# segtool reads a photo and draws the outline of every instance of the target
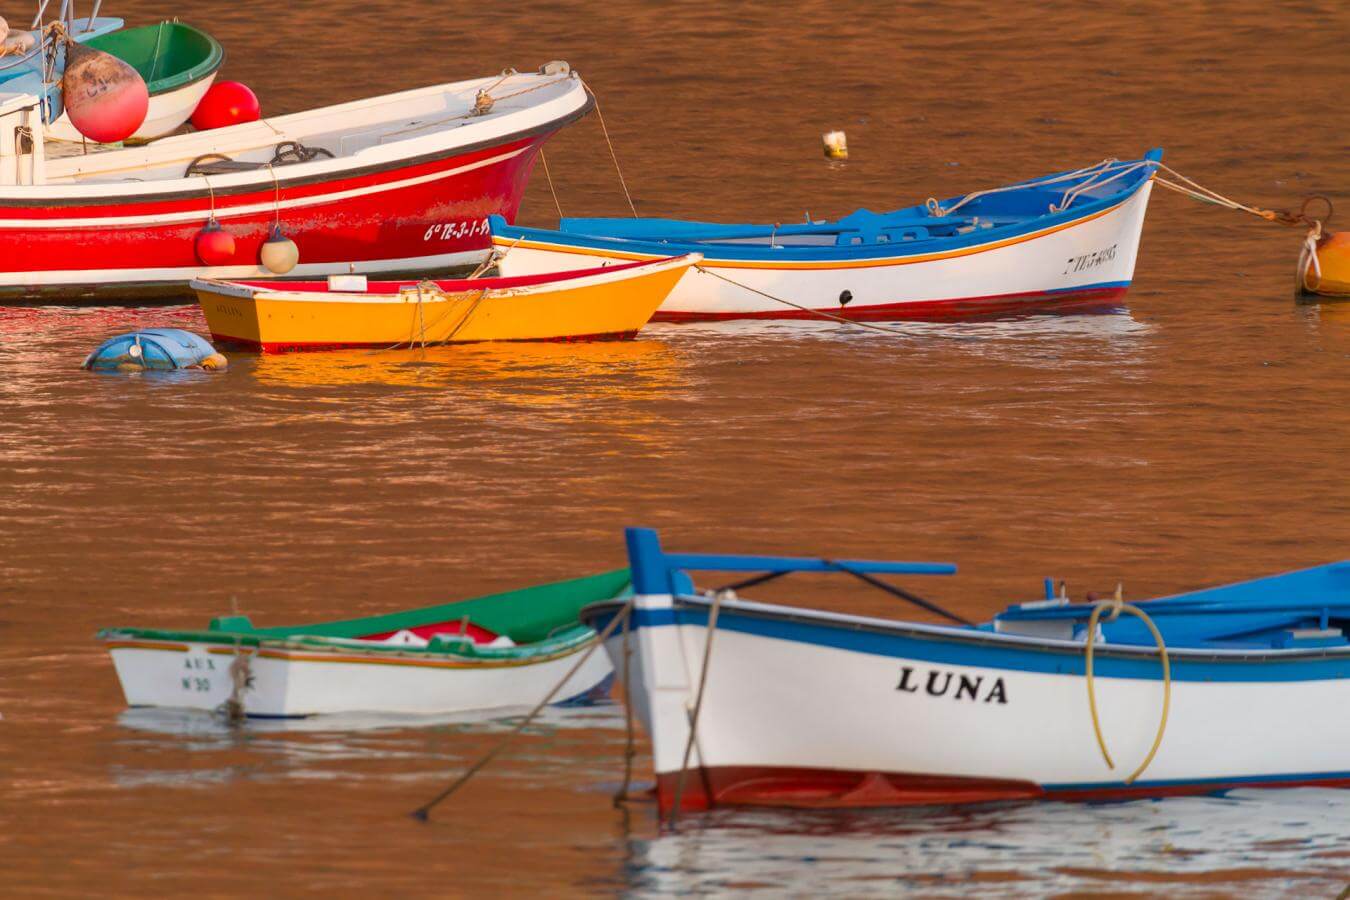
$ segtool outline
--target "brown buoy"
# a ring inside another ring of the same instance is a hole
[[[65,108],[75,128],[88,139],[100,143],[116,143],[130,137],[144,122],[148,109],[148,88],[139,73],[125,62],[106,53],[67,39],[66,48],[66,65],[62,83]]]

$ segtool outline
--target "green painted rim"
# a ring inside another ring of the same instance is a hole
[[[206,630],[189,630],[125,627],[102,629],[97,636],[106,641],[153,641],[261,648],[372,652],[430,658],[451,658],[484,662],[522,660],[574,651],[592,639],[595,631],[579,622],[580,609],[592,603],[631,596],[630,571],[625,568],[590,576],[544,584],[462,601],[387,614],[304,625],[256,628],[247,616],[226,616],[213,620]],[[364,636],[463,619],[516,641],[516,647],[494,648],[456,642],[434,641],[426,648],[382,644],[359,639]]]
[[[166,21],[158,24],[110,32],[85,42],[87,46],[106,52],[126,62],[137,70],[146,83],[150,96],[174,91],[209,77],[218,71],[224,60],[224,49],[212,36],[201,30],[183,23]]]

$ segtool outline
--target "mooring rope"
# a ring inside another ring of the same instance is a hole
[[[227,671],[231,682],[231,695],[216,708],[216,712],[222,716],[229,725],[236,726],[246,721],[244,693],[252,685],[253,679],[251,664],[257,648],[244,652],[240,639],[236,634],[234,647],[235,653]]]
[[[1132,164],[1116,171],[1108,178],[1100,178],[1107,172],[1103,171],[1091,175],[1082,182],[1068,189],[1062,197],[1059,203],[1051,203],[1049,209],[1052,213],[1064,211],[1083,193],[1092,188],[1098,188],[1117,180],[1122,177],[1148,165],[1148,161]]]
[[[633,601],[629,599],[602,632],[593,638],[584,652],[568,672],[528,714],[492,749],[437,795],[410,814],[414,818],[423,821],[428,821],[430,813],[435,807],[455,793],[475,775],[505,750],[516,737],[529,725],[590,658],[595,651],[602,646],[621,622],[626,622],[633,608]]]
[[[699,680],[693,708],[687,711],[689,718],[689,733],[683,755],[681,767],[677,777],[672,806],[668,823],[671,828],[675,827],[683,797],[684,787],[693,748],[695,744],[698,724],[703,704],[717,623],[721,604],[724,599],[735,599],[736,595],[730,591],[719,591],[713,595],[707,626],[707,633]],[[702,756],[700,753],[700,770],[704,769]]]
[[[598,119],[626,200],[634,218],[638,218],[638,216],[612,142],[603,117],[598,97],[589,85],[583,82],[584,89],[590,94],[593,101]]]
[[[783,298],[772,295],[726,277],[699,264],[695,264],[693,268],[740,288],[768,299],[816,316],[843,324],[856,326],[903,337],[914,337],[913,333],[848,318],[808,307]]]
[[[468,112],[433,120],[413,122],[406,128],[385,132],[384,136],[389,137],[424,130],[431,127],[459,120],[480,117],[490,112],[496,103],[551,86],[571,78],[570,74],[526,87],[507,94],[494,97],[488,92],[503,83],[507,78],[520,74],[513,70],[505,70],[495,83],[486,88],[481,88],[476,91],[473,105]]]
[[[625,621],[623,633],[622,700],[625,710],[626,735],[625,752],[625,767],[623,780],[613,799],[613,804],[616,808],[627,801],[632,778],[633,762],[636,752],[634,713],[631,701],[630,671],[631,647],[631,616]]]
[[[563,217],[563,213],[547,161],[546,154],[544,149],[541,145],[540,152],[540,157],[544,170],[549,188],[560,222]]]
[[[936,198],[930,196],[924,204],[931,216],[942,217],[951,215],[954,211],[980,197],[1006,192],[1063,182],[1086,176],[1093,177],[1100,172],[1108,170],[1110,166],[1120,164],[1116,158],[1107,158],[1095,164],[1065,173],[1010,185],[976,191],[965,195],[950,207],[943,207]]]
[[[1163,678],[1163,704],[1157,731],[1150,750],[1142,762],[1124,782],[1128,785],[1133,783],[1151,764],[1160,747],[1168,721],[1170,706],[1171,676],[1168,652],[1160,631],[1147,613],[1135,605],[1122,602],[1122,587],[1118,585],[1113,599],[1097,602],[1089,616],[1085,655],[1085,672],[1089,706],[1094,732],[1099,748],[1108,768],[1114,769],[1115,765],[1108,750],[1101,727],[1095,695],[1094,676],[1094,643],[1099,621],[1103,612],[1110,612],[1107,621],[1114,621],[1123,611],[1136,616],[1146,625],[1156,642],[1161,662]]]

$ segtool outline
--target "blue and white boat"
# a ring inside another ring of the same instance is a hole
[[[743,318],[812,318],[824,315],[854,319],[956,318],[1093,306],[1118,306],[1132,279],[1153,175],[1163,151],[1154,149],[1140,159],[1104,162],[1078,169],[884,213],[859,210],[835,221],[747,225],[645,218],[563,218],[557,231],[512,226],[498,216],[490,221],[503,275],[527,275],[698,252],[705,261],[687,273],[657,314],[656,320],[679,321]]]
[[[581,619],[597,630],[615,624],[605,646],[651,741],[660,802],[664,810],[736,805],[851,807],[1046,799],[1081,800],[1216,792],[1237,787],[1350,786],[1350,565],[1349,561],[1132,604],[1114,600],[1073,603],[1046,586],[1046,600],[1014,605],[984,624],[971,624],[878,576],[952,575],[952,564],[667,553],[651,530],[629,529],[627,540],[636,598],[589,605]],[[836,572],[860,578],[952,620],[952,624],[927,624],[752,602],[733,593],[792,572]],[[730,590],[696,592],[690,571],[755,573]]]

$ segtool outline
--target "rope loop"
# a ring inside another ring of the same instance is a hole
[[[1114,769],[1115,765],[1109,752],[1101,727],[1095,693],[1094,668],[1094,647],[1097,630],[1103,614],[1108,613],[1107,621],[1113,621],[1123,612],[1139,618],[1150,631],[1156,643],[1161,663],[1163,679],[1163,704],[1157,731],[1152,746],[1141,763],[1123,782],[1127,785],[1132,784],[1151,764],[1160,748],[1169,718],[1171,685],[1170,660],[1163,636],[1150,616],[1137,606],[1123,602],[1122,586],[1118,584],[1114,598],[1098,602],[1093,608],[1088,621],[1085,654],[1085,674],[1092,724],[1099,749],[1109,769]]]

